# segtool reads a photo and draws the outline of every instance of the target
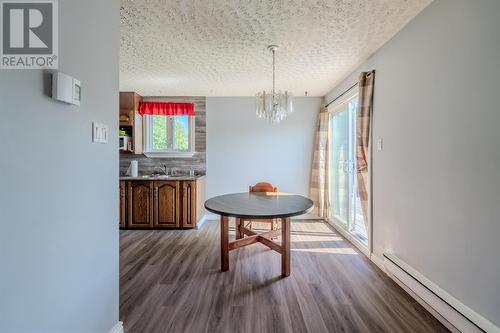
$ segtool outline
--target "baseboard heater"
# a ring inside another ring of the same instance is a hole
[[[489,333],[500,333],[500,328],[465,305],[427,278],[393,254],[384,253],[384,266],[388,274],[400,285],[406,290],[434,315],[449,329],[456,332],[471,333],[480,333],[484,332]]]

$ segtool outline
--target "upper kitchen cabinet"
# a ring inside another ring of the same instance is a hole
[[[142,118],[138,113],[139,105],[143,97],[134,92],[120,92],[120,110],[119,115],[120,129],[122,133],[120,133],[120,152],[126,153],[143,154],[143,141]]]
[[[119,107],[120,105],[120,125],[127,126],[127,125],[134,126],[135,115],[139,107],[139,104],[142,99],[141,96],[134,92],[120,92]]]
[[[142,98],[141,96],[134,92],[120,92],[120,108],[123,109],[137,109],[138,105]]]

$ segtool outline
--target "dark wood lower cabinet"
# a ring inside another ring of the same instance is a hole
[[[179,217],[180,209],[179,205],[180,197],[180,181],[154,181],[154,228],[176,228],[180,227],[179,222]]]
[[[126,226],[126,219],[127,215],[126,210],[127,205],[126,204],[126,182],[124,181],[120,181],[119,184],[120,201],[119,216],[119,227],[121,228],[125,228]]]
[[[192,228],[196,226],[196,181],[184,181],[182,189],[183,196],[182,201],[182,227],[187,228]]]
[[[154,191],[153,182],[149,181],[128,181],[128,213],[127,228],[153,228],[153,193]]]
[[[204,194],[204,179],[196,180],[134,180],[120,181],[120,228],[131,229],[138,228],[153,228],[158,229],[181,228],[195,228],[197,222],[201,217],[203,212]]]

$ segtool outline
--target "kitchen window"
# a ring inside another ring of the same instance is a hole
[[[186,115],[178,116],[150,115],[144,115],[145,149],[145,155],[149,157],[168,157],[172,156],[181,157],[191,157],[194,153],[194,139],[195,117]]]

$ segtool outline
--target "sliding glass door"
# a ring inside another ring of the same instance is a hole
[[[332,107],[332,121],[331,126],[332,130],[331,141],[331,164],[332,168],[331,173],[331,202],[333,222],[336,223],[346,230],[350,235],[366,247],[368,246],[368,239],[364,216],[358,192],[358,185],[356,159],[356,113],[358,101],[358,95],[354,93]]]
[[[349,118],[348,112],[338,112],[332,116],[332,171],[331,175],[332,189],[332,215],[337,221],[345,226],[348,226],[349,216],[349,186],[350,178],[348,170],[349,166],[348,165],[350,158],[351,160],[349,145],[350,141],[349,134]]]

